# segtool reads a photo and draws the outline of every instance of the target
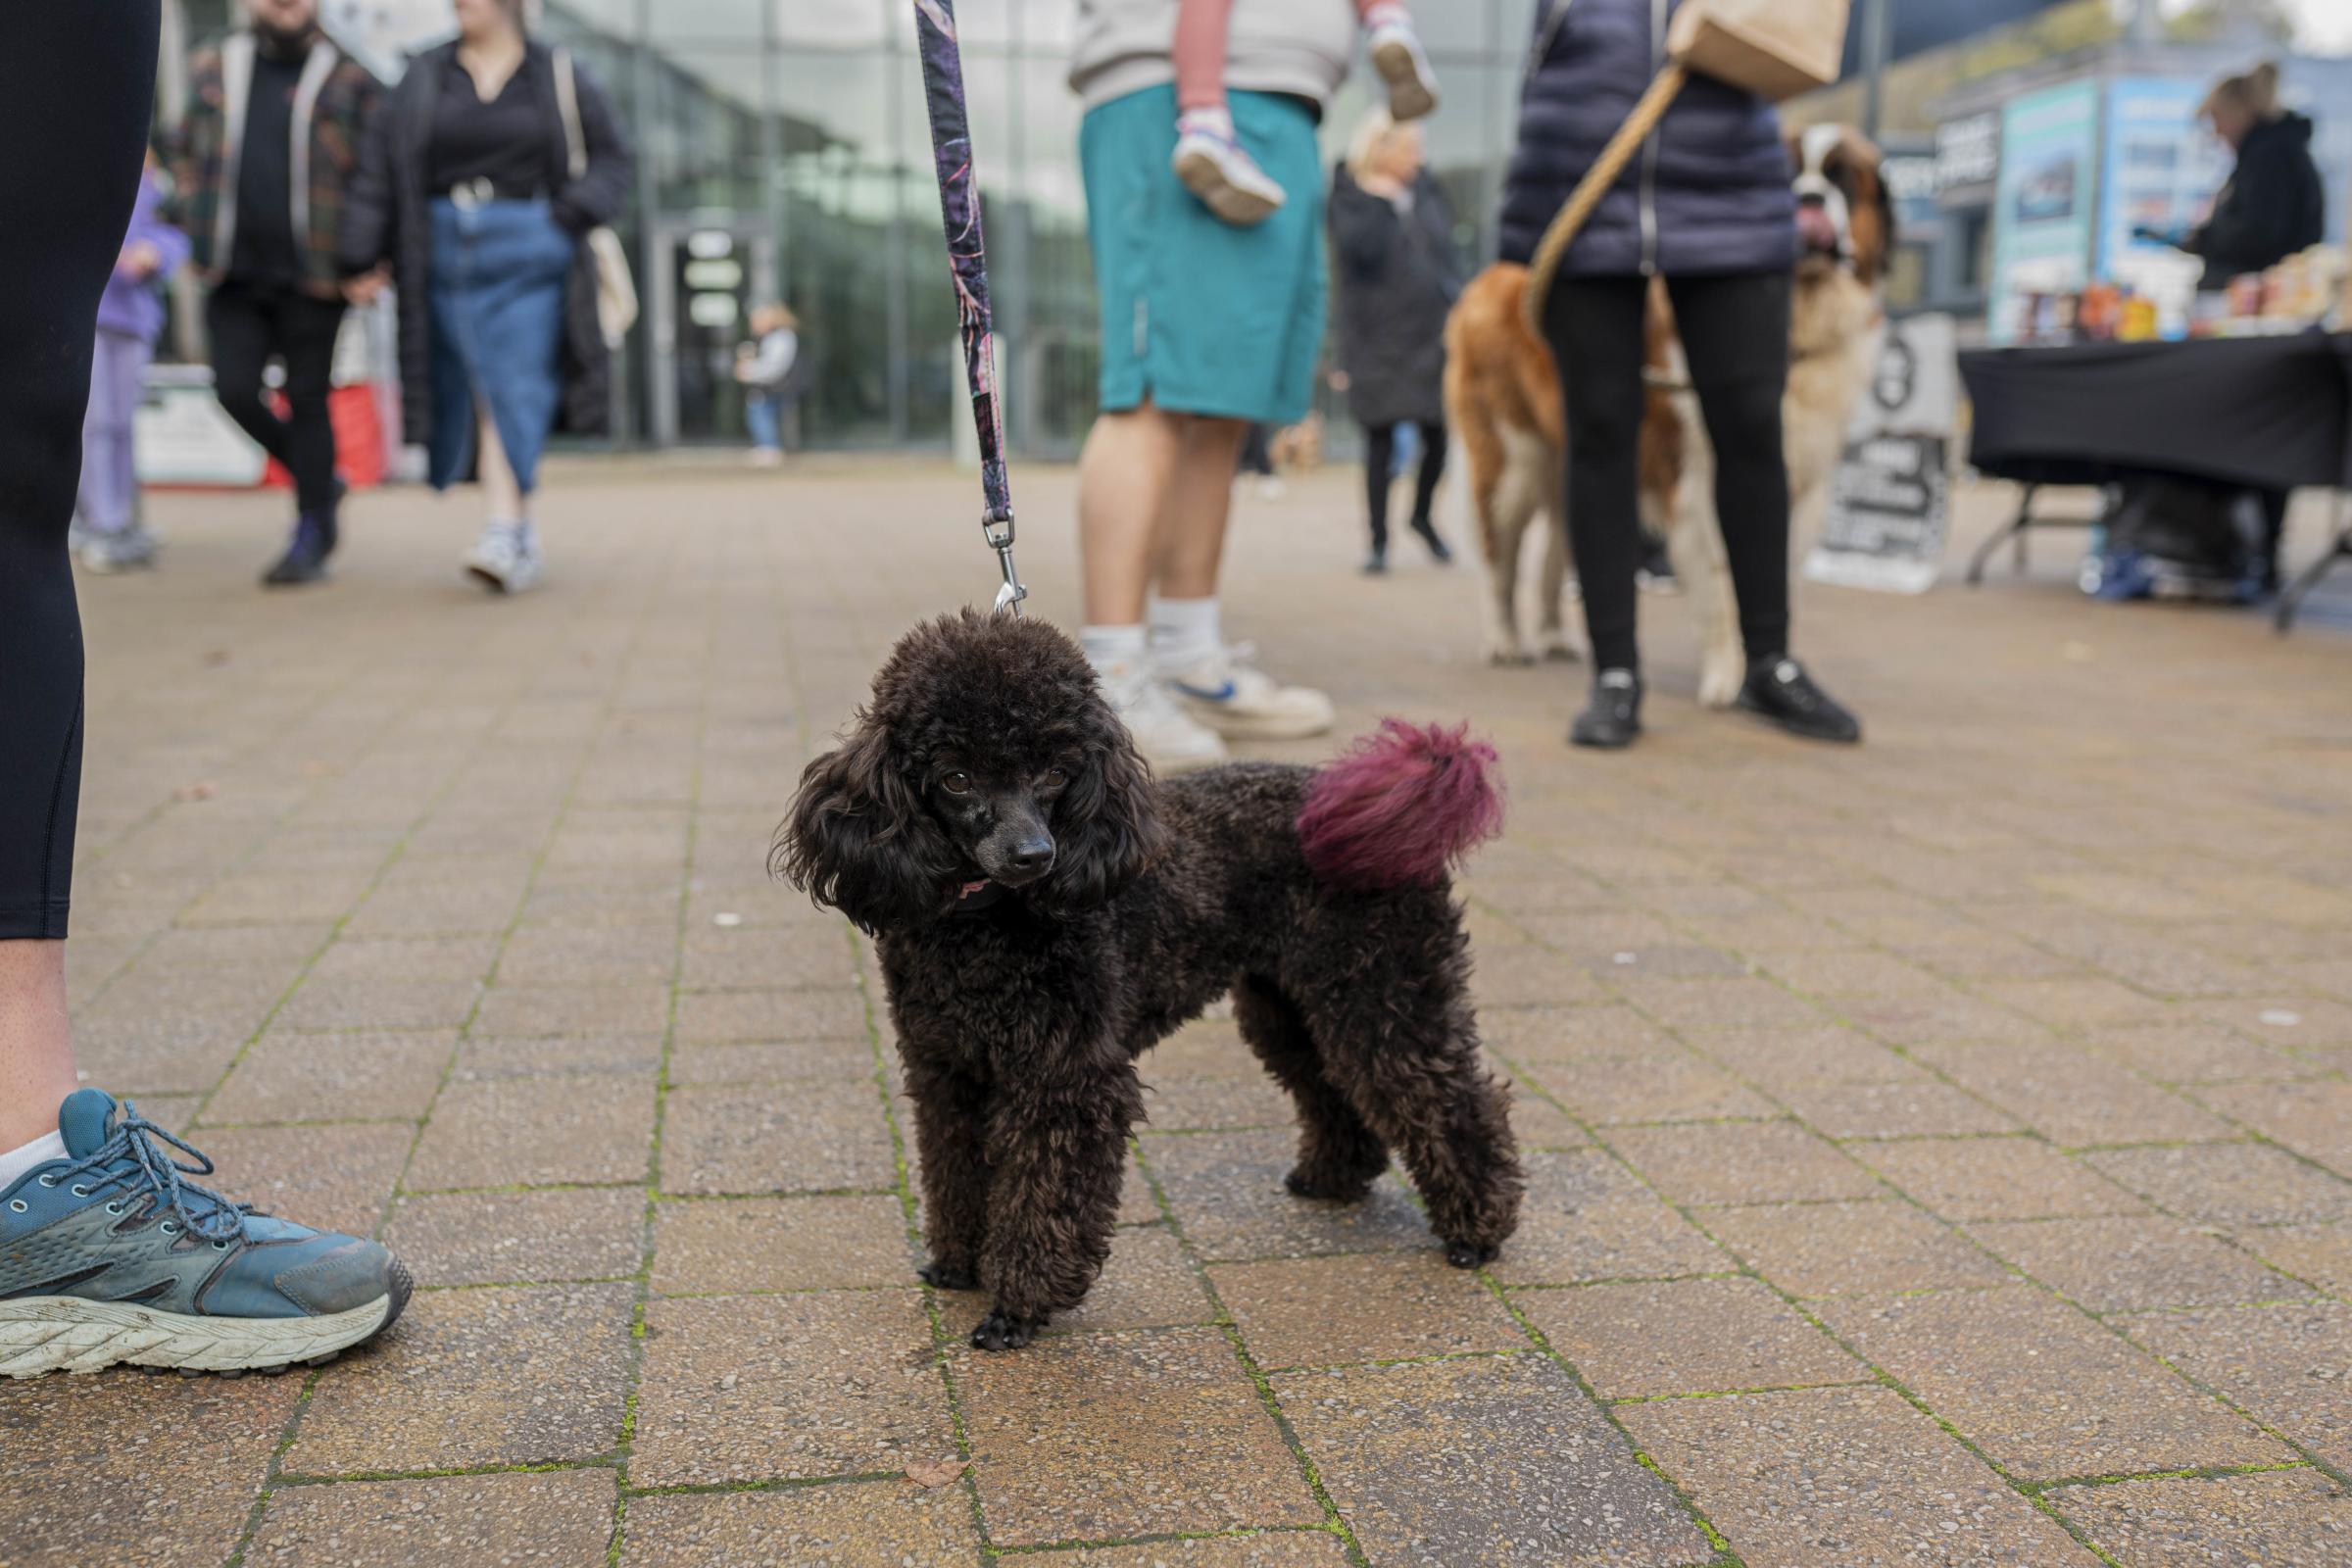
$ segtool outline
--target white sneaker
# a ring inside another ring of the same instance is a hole
[[[1226,739],[1298,739],[1327,733],[1336,721],[1335,708],[1325,693],[1309,688],[1281,685],[1253,664],[1253,649],[1244,645],[1224,649],[1189,666],[1159,668],[1183,710]]]
[[[1421,119],[1433,114],[1440,103],[1434,71],[1417,34],[1409,27],[1392,23],[1376,27],[1369,38],[1369,54],[1375,70],[1388,88],[1390,117],[1398,123]]]
[[[109,534],[87,529],[73,547],[73,554],[85,570],[98,574],[109,574],[152,566],[157,553],[157,541],[143,529],[134,527],[118,534]]]
[[[1222,740],[1180,709],[1163,684],[1146,667],[1121,663],[1100,672],[1103,696],[1128,729],[1136,747],[1156,773],[1164,776],[1221,764],[1231,758]]]
[[[1220,219],[1238,226],[1257,225],[1286,204],[1286,194],[1281,185],[1265,172],[1231,134],[1202,123],[1182,124],[1170,164],[1181,181]]]
[[[493,591],[510,595],[523,593],[538,583],[543,572],[543,560],[534,531],[518,523],[495,521],[488,523],[473,549],[465,557],[464,565],[470,574]]]

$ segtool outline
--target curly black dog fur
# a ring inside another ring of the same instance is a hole
[[[1472,1268],[1492,1259],[1515,1225],[1522,1185],[1502,1089],[1483,1066],[1467,987],[1467,942],[1442,871],[1458,843],[1437,849],[1434,877],[1342,891],[1329,867],[1312,869],[1298,825],[1317,773],[1298,765],[1239,764],[1155,784],[1071,640],[1040,622],[963,614],[919,626],[895,649],[846,743],[809,764],[775,851],[776,869],[875,936],[917,1128],[931,1262],[921,1275],[941,1289],[987,1288],[992,1304],[972,1343],[990,1350],[1026,1345],[1052,1312],[1078,1303],[1109,1254],[1130,1128],[1146,1114],[1136,1056],[1231,991],[1242,1036],[1297,1102],[1302,1138],[1291,1192],[1342,1203],[1362,1199],[1394,1150],[1413,1178],[1451,1263]],[[1442,838],[1443,823],[1421,830],[1371,808],[1372,833]]]

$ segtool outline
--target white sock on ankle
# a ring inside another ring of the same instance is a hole
[[[68,1151],[60,1132],[54,1130],[13,1151],[0,1152],[0,1190],[4,1190],[36,1166],[68,1157]]]
[[[1237,135],[1229,108],[1221,104],[1185,109],[1179,114],[1178,128],[1180,134],[1196,131],[1203,131],[1227,141],[1237,140]]]
[[[1147,653],[1146,628],[1141,625],[1085,625],[1080,630],[1080,642],[1084,653],[1099,674],[1107,674],[1115,668],[1135,669],[1142,663]]]
[[[1187,669],[1221,651],[1220,600],[1214,596],[1196,599],[1153,598],[1151,610],[1151,648],[1154,662],[1163,672]]]
[[[1375,30],[1385,25],[1396,25],[1410,30],[1412,26],[1411,17],[1407,7],[1400,3],[1376,4],[1366,10],[1361,19],[1361,25],[1367,30]]]

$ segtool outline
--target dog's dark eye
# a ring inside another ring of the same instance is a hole
[[[946,774],[941,780],[942,787],[953,795],[961,796],[967,794],[972,786],[968,774],[958,771]]]
[[[1043,776],[1043,781],[1046,786],[1053,788],[1059,788],[1069,783],[1069,773],[1059,765],[1048,769]]]

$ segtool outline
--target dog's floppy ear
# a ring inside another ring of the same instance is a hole
[[[1159,858],[1167,839],[1157,814],[1151,772],[1121,722],[1096,698],[1089,760],[1060,798],[1053,824],[1057,846],[1054,867],[1032,900],[1070,911],[1099,906],[1117,894]]]
[[[820,905],[837,908],[871,934],[932,916],[945,906],[956,867],[953,852],[895,761],[885,727],[868,715],[846,744],[810,762],[771,855],[771,868]]]

